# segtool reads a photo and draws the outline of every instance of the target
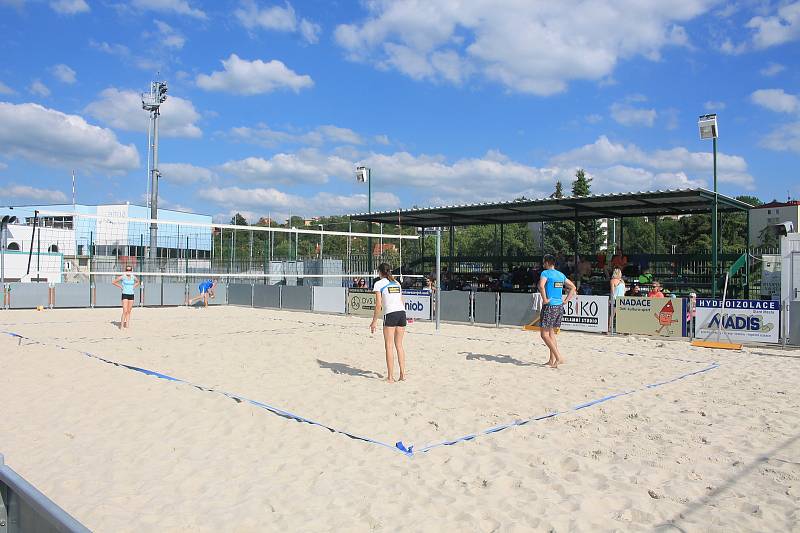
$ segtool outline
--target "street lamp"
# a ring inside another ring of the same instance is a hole
[[[718,202],[717,179],[717,147],[718,127],[716,114],[708,114],[699,116],[698,124],[701,140],[713,139],[713,187],[714,197],[712,215],[712,298],[716,298],[717,288],[718,246]]]
[[[371,214],[371,169],[364,166],[358,166],[356,169],[355,175],[357,182],[362,183],[366,182],[368,185],[368,213]],[[373,261],[372,238],[370,237],[367,244],[368,250],[368,269],[370,277],[372,276],[373,268]],[[372,233],[372,223],[370,220],[369,225],[369,233]]]
[[[16,216],[6,215],[0,219],[0,286],[2,289],[2,301],[0,304],[0,308],[5,308],[6,302],[6,295],[5,274],[4,261],[5,251],[7,247],[7,226],[10,224],[15,224],[19,221]]]

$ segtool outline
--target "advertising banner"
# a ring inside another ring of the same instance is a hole
[[[374,312],[376,300],[375,293],[373,293],[371,289],[365,288],[350,288],[348,291],[347,301],[349,314],[359,316],[372,317]]]
[[[407,318],[414,319],[431,320],[431,293],[428,291],[403,289],[403,296],[406,314]]]
[[[609,297],[605,296],[593,296],[579,295],[564,305],[564,315],[562,321],[562,329],[567,330],[575,330],[591,332],[608,332],[609,316]]]
[[[710,299],[697,299],[696,311],[695,336],[703,340],[711,338],[715,340],[721,319],[722,333],[721,340],[730,339],[731,342],[754,342],[779,343],[780,307],[780,302],[772,300],[726,300],[724,312],[721,307],[723,301]]]
[[[629,333],[669,337],[683,337],[687,335],[686,327],[685,304],[684,299],[672,298],[621,297],[616,299],[616,331],[620,333]]]

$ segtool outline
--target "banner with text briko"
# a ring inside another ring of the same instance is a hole
[[[403,291],[403,297],[407,318],[429,320],[431,319],[431,294],[427,291],[407,289]],[[374,312],[376,301],[375,293],[371,289],[363,288],[351,288],[348,292],[348,310],[350,314],[358,316],[372,317]]]
[[[607,332],[609,323],[608,319],[609,313],[609,296],[594,296],[578,295],[564,305],[564,312],[561,328],[565,330],[573,330],[593,332]]]
[[[780,302],[773,300],[726,300],[724,312],[721,300],[705,299],[698,299],[696,306],[695,336],[701,339],[716,338],[721,322],[722,340],[729,339],[733,342],[754,342],[779,343],[780,307]]]
[[[620,333],[629,333],[669,337],[684,337],[687,333],[686,328],[685,303],[683,299],[672,298],[624,297],[620,297],[615,299],[616,323],[616,331]]]

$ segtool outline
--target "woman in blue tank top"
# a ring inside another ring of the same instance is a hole
[[[112,283],[122,290],[121,300],[122,306],[122,315],[119,327],[121,329],[129,327],[130,316],[134,301],[134,291],[140,284],[139,280],[133,275],[131,266],[126,266],[124,274],[116,278]]]

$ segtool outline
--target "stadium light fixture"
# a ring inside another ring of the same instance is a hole
[[[717,178],[717,145],[718,131],[717,114],[707,114],[699,116],[698,123],[701,141],[711,139],[713,142],[713,190],[714,194],[712,215],[712,298],[716,298],[717,288],[718,248],[718,201]]]
[[[150,113],[150,120],[153,133],[152,146],[148,146],[148,163],[150,159],[152,150],[152,166],[150,170],[150,217],[153,221],[150,226],[150,259],[154,260],[158,257],[157,252],[157,223],[156,225],[158,202],[158,181],[160,174],[158,167],[158,121],[160,114],[160,105],[166,101],[168,89],[166,82],[160,81],[153,81],[150,85],[150,92],[141,94],[142,108]]]

